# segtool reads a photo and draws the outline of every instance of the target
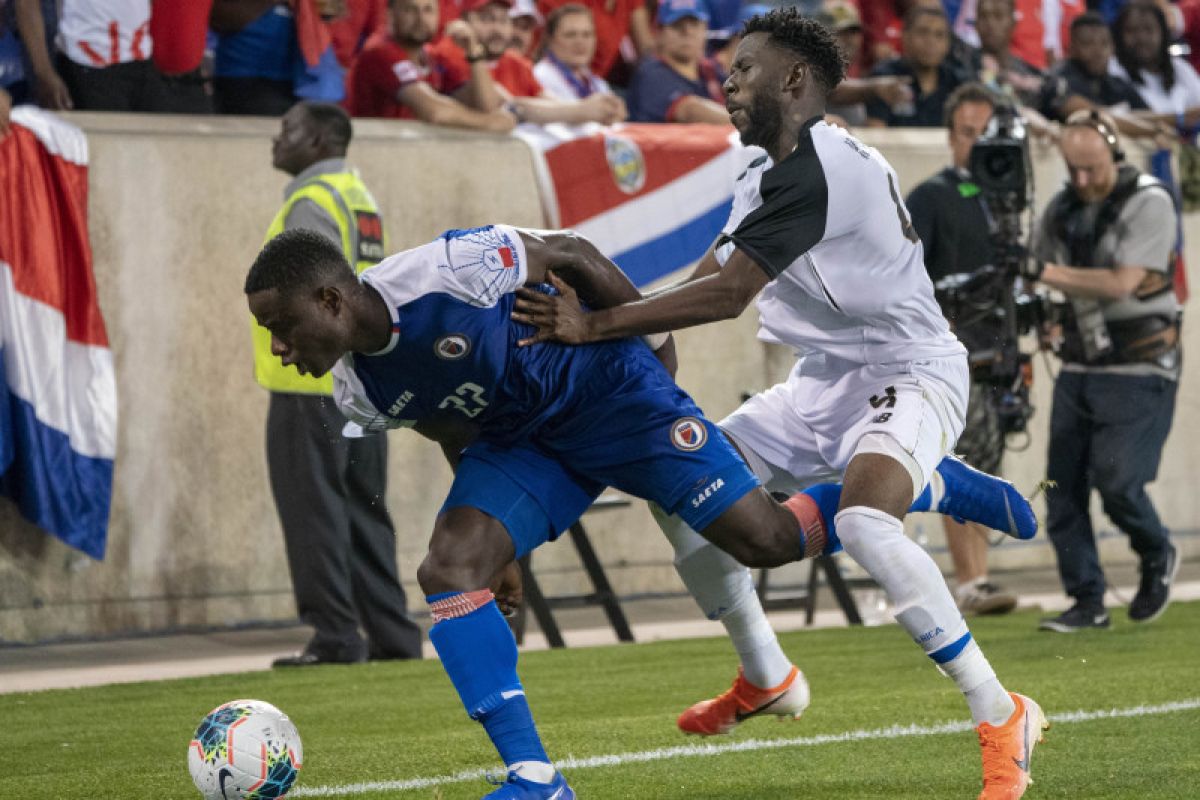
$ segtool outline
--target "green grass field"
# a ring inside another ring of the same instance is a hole
[[[815,700],[802,721],[751,720],[732,736],[698,741],[676,733],[673,719],[685,705],[726,688],[737,665],[724,638],[534,653],[522,656],[522,676],[545,741],[581,797],[727,800],[779,798],[974,798],[979,788],[978,750],[963,703],[951,682],[938,674],[898,627],[787,633],[782,642],[809,677]],[[195,724],[213,707],[233,698],[252,697],[275,703],[295,720],[304,741],[305,765],[292,796],[478,799],[490,789],[482,778],[457,774],[500,767],[482,731],[467,718],[436,661],[321,668],[0,696],[0,799],[197,798],[186,768],[186,749]],[[1112,631],[1066,636],[1036,632],[1033,614],[975,620],[972,627],[1006,685],[1035,697],[1055,723],[1033,758],[1032,798],[1199,798],[1200,777],[1200,603],[1177,604],[1150,627],[1135,628],[1117,612]],[[1070,719],[1067,714],[1124,709],[1126,717]]]

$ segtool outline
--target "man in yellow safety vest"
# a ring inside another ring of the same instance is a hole
[[[315,630],[303,652],[275,660],[275,667],[360,662],[370,659],[420,658],[421,630],[406,615],[406,598],[398,578],[394,527],[385,505],[387,446],[383,434],[348,440],[341,435],[344,421],[332,400],[332,378],[316,378],[285,366],[271,354],[271,333],[254,324],[255,379],[271,393],[267,424],[267,459],[272,491],[283,530],[299,618]],[[284,230],[313,229],[338,244],[359,273],[382,259],[386,251],[381,216],[370,191],[344,160],[353,130],[345,110],[330,104],[300,102],[283,115],[281,132],[274,140],[272,166],[294,177],[285,190],[285,201],[266,233],[267,242]]]

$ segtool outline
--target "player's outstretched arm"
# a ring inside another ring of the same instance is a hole
[[[768,274],[740,249],[735,249],[724,268],[650,297],[588,312],[583,310],[569,285],[552,272],[548,281],[561,292],[557,297],[529,291],[520,291],[512,318],[539,328],[536,335],[522,341],[521,345],[553,340],[571,344],[671,331],[739,316],[769,280]]]

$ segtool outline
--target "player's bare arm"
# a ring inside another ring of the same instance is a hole
[[[538,334],[519,343],[525,345],[543,341],[557,341],[574,344],[670,331],[739,316],[769,281],[769,276],[752,258],[736,248],[723,268],[718,268],[711,252],[702,260],[697,273],[713,271],[651,297],[585,313],[569,283],[552,273],[548,280],[561,293],[558,297],[525,291],[519,296],[513,318],[539,327]]]
[[[578,308],[581,300],[591,308],[606,309],[641,300],[642,294],[626,275],[589,240],[570,231],[544,231],[521,229],[520,234],[525,245],[528,262],[527,285],[549,283],[561,292],[570,292],[571,301]],[[650,343],[655,354],[672,375],[676,372],[677,362],[673,339],[669,336],[660,343]],[[518,291],[517,308],[525,301],[549,296],[543,293],[526,288]],[[524,321],[519,313],[513,313],[513,320]],[[535,339],[521,340],[520,345],[532,343]]]

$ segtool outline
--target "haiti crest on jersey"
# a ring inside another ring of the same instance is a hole
[[[632,139],[615,135],[605,135],[604,140],[606,158],[616,185],[623,193],[634,195],[644,187],[646,179],[646,168],[643,155],[638,145]]]
[[[684,451],[695,451],[702,447],[707,439],[707,431],[703,424],[696,417],[685,417],[676,421],[671,427],[671,442],[677,448]]]
[[[471,340],[463,334],[453,333],[442,336],[434,342],[434,350],[437,357],[446,360],[457,360],[463,358],[471,351]]]

